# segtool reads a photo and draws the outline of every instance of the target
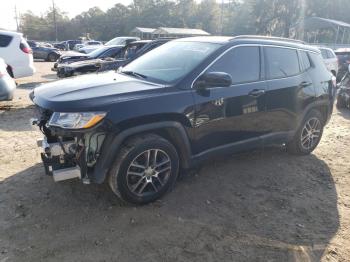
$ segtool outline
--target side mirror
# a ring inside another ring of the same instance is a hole
[[[217,87],[227,87],[232,85],[232,79],[230,75],[224,72],[209,72],[202,75],[196,80],[195,85],[196,88],[201,89]]]

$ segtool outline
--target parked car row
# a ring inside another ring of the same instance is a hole
[[[98,46],[103,45],[103,43],[99,41],[91,40],[92,41],[87,41],[83,43],[79,44],[76,44],[73,49],[73,50],[78,51],[80,51],[80,49],[86,46]]]
[[[62,58],[63,63],[57,65],[57,74],[59,78],[67,77],[89,73],[94,72],[99,72],[111,70],[117,70],[119,67],[124,66],[132,61],[138,57],[163,44],[169,41],[171,39],[163,38],[165,39],[149,40],[142,40],[131,42],[125,46],[120,45],[116,46],[104,46],[92,52],[96,54],[102,50],[106,51],[100,56],[92,60],[90,55],[84,58],[80,57],[78,61],[70,62],[66,62],[70,59],[67,59]]]
[[[137,37],[116,37],[104,44],[105,46],[120,45],[124,46],[130,43],[141,39]],[[95,50],[101,47],[99,46],[101,45],[87,45],[89,46],[85,46],[79,49],[79,52],[86,53],[86,54],[90,53]]]
[[[34,89],[30,96],[37,108],[38,117],[32,121],[44,134],[44,138],[40,144],[43,149],[42,157],[46,173],[58,181],[79,177],[86,184],[108,182],[113,192],[126,201],[138,204],[145,204],[161,197],[174,186],[180,169],[187,169],[213,156],[284,143],[289,153],[300,155],[310,154],[317,146],[321,139],[324,127],[331,117],[335,95],[335,78],[327,69],[318,49],[296,41],[269,37],[243,36],[239,37],[199,37],[179,39],[167,42],[129,62],[120,69],[99,74],[90,74],[46,84]],[[145,42],[140,51],[154,41]],[[130,50],[131,44],[126,46],[126,50]]]
[[[114,57],[115,57],[124,46],[103,46],[88,54],[81,53],[73,51],[70,51],[60,57],[54,64],[52,71],[57,71],[59,66],[60,67],[74,62],[101,58]]]
[[[35,59],[43,59],[46,61],[55,62],[61,55],[60,51],[56,48],[47,46],[31,40],[29,40],[27,41],[32,50],[34,60]]]

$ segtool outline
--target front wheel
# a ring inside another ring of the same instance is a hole
[[[109,184],[113,192],[118,196],[125,201],[137,204],[145,204],[156,200],[164,195],[175,183],[178,175],[179,165],[179,158],[176,149],[170,142],[159,136],[151,134],[138,136],[130,139],[125,143],[117,157],[110,173],[109,180]]]
[[[309,154],[316,148],[320,141],[323,133],[324,121],[321,113],[316,110],[312,110],[306,115],[300,128],[296,132],[293,138],[287,145],[287,151],[293,154],[300,155],[305,155]]]

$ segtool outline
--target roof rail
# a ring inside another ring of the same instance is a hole
[[[233,40],[246,38],[251,39],[262,39],[271,40],[284,41],[297,43],[302,44],[307,44],[304,41],[300,40],[287,38],[279,37],[270,36],[252,35],[240,35],[238,36],[234,36],[231,40],[231,41]]]

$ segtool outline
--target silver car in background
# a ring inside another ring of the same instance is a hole
[[[3,59],[1,57],[0,59],[0,101],[7,100],[11,100],[13,99],[13,95],[16,88],[16,84],[13,78],[8,74],[7,69],[7,65]]]

